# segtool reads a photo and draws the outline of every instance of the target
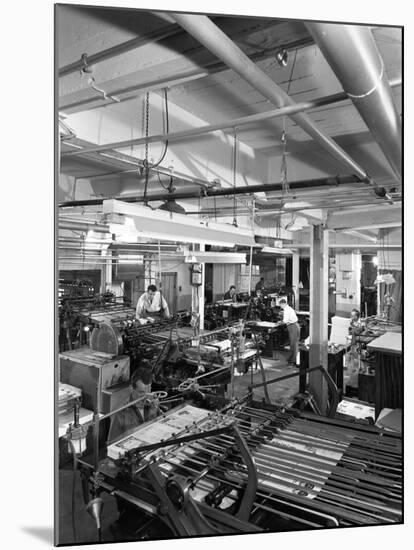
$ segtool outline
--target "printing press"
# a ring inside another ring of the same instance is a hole
[[[75,407],[75,418],[64,439],[81,474],[84,501],[97,526],[97,539],[101,541],[101,521],[104,513],[102,493],[116,498],[119,516],[115,529],[119,530],[118,540],[140,540],[203,535],[247,533],[330,527],[400,523],[402,519],[402,454],[401,437],[367,424],[350,423],[335,418],[339,392],[329,374],[322,370],[329,387],[329,410],[309,412],[271,403],[267,389],[270,384],[295,376],[301,379],[317,367],[304,369],[270,380],[265,378],[260,353],[282,324],[251,316],[200,334],[190,324],[190,316],[186,311],[169,319],[140,324],[126,312],[115,309],[111,311],[89,310],[91,326],[89,345],[60,353],[61,381],[67,384],[66,393],[80,386],[83,395]],[[242,397],[236,398],[232,392],[234,376],[260,365],[263,383],[250,385]],[[152,389],[136,399],[131,396],[131,381],[141,368],[151,370]],[[114,420],[132,410],[141,420],[122,424],[121,433],[112,431]],[[82,428],[78,421],[80,402],[94,413],[88,427]],[[258,401],[253,392],[261,386],[264,391],[264,400]],[[255,306],[251,298],[248,312]]]
[[[224,395],[231,378],[232,367],[244,373],[257,360],[256,339],[246,339],[244,335],[244,324],[237,323],[197,335],[190,325],[190,315],[187,311],[175,314],[172,318],[152,321],[142,324],[133,317],[129,308],[108,310],[95,309],[89,311],[87,321],[90,328],[89,344],[76,349],[61,351],[59,358],[61,382],[82,389],[82,406],[98,413],[106,414],[128,398],[130,377],[140,368],[151,372],[152,391],[166,391],[168,395],[202,397],[206,392]]]
[[[189,402],[164,412],[156,418],[87,453],[79,460],[87,509],[95,519],[99,537],[103,510],[101,496],[104,491],[117,499],[124,540],[139,540],[204,535],[246,533],[329,527],[401,523],[402,519],[402,459],[401,438],[367,425],[355,425],[339,420],[255,401],[251,391],[245,397],[228,401],[218,397],[208,400],[200,408]]]
[[[95,293],[92,284],[86,280],[75,281],[59,280],[59,323],[60,327],[59,338],[59,347],[60,351],[75,349],[89,343],[90,331],[102,322],[114,322],[129,321],[135,319],[135,309],[111,292]]]

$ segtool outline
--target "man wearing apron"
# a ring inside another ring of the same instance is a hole
[[[142,294],[137,303],[136,312],[136,318],[139,319],[150,317],[156,319],[168,318],[170,317],[168,305],[165,299],[162,295],[160,291],[158,291],[155,285],[149,285],[146,292]]]
[[[279,302],[279,306],[283,309],[283,323],[286,324],[289,336],[290,353],[288,357],[288,364],[292,366],[298,366],[296,363],[296,359],[298,352],[298,344],[300,336],[300,328],[298,322],[297,316],[293,308],[288,305],[286,299],[282,298]]]

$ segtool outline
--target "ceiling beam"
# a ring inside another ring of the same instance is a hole
[[[398,250],[402,248],[402,244],[391,244],[383,246],[383,245],[371,243],[362,243],[358,244],[352,243],[347,243],[339,244],[329,243],[329,249],[338,249],[361,250],[367,249],[378,250],[378,249],[385,250]],[[303,243],[297,243],[293,242],[289,245],[291,249],[309,249],[311,244]]]
[[[65,66],[58,70],[58,76],[61,77],[66,76],[75,72],[80,71],[86,67],[94,65],[125,53],[149,43],[157,42],[169,37],[173,36],[182,32],[180,28],[177,24],[170,24],[172,25],[165,26],[150,33],[145,36],[139,36],[96,53],[89,56],[86,54],[78,60],[75,61]]]
[[[290,96],[240,50],[233,41],[206,16],[202,15],[175,14],[171,16],[189,33],[250,84],[256,90],[278,107],[295,104]],[[373,182],[363,167],[356,162],[331,138],[322,132],[314,123],[309,116],[303,113],[298,113],[290,116],[302,129],[314,139],[343,166],[363,180]]]
[[[375,208],[367,208],[359,210],[350,210],[343,212],[328,212],[327,227],[333,230],[355,230],[379,228],[383,227],[396,226],[401,225],[402,216],[401,205],[387,206],[379,205]]]
[[[153,92],[165,88],[170,88],[222,72],[229,69],[222,61],[213,60],[205,64],[200,68],[192,69],[171,75],[161,77],[129,86],[108,91],[111,96],[116,96],[119,102],[127,101],[136,97],[147,91]],[[97,96],[70,102],[61,97],[60,109],[68,113],[79,112],[86,109],[88,110],[100,107],[108,104],[109,96],[107,100],[101,97]],[[280,45],[274,47],[265,49],[248,55],[251,60],[255,62],[261,61],[275,56],[277,52],[281,49]],[[313,39],[309,36],[308,38],[299,39],[286,44],[282,47],[287,50],[304,48],[314,43]]]
[[[170,143],[193,139],[194,137],[221,130],[230,129],[253,124],[275,118],[297,114],[318,107],[343,101],[348,99],[347,93],[338,93],[308,101],[290,105],[269,111],[255,114],[226,121],[194,128],[173,133],[167,133],[144,137],[136,138],[89,147],[72,151],[67,151],[62,153],[62,158],[82,155],[99,152],[103,152],[115,149],[121,149],[144,144],[163,142],[168,141]],[[395,79],[392,83],[393,86],[397,86],[401,83],[401,79]]]
[[[355,230],[342,230],[342,232],[361,239],[369,241],[375,243],[377,242],[377,237],[363,233],[363,232]]]
[[[376,229],[395,228],[401,227],[402,226],[402,222],[400,219],[399,221],[387,222],[380,222],[374,223],[367,225],[358,225],[351,229],[360,231]],[[342,228],[341,231],[345,231],[352,228]]]

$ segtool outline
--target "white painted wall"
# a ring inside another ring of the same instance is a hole
[[[336,254],[336,288],[337,292],[344,290],[346,293],[346,298],[339,294],[336,295],[336,311],[340,316],[341,312],[348,313],[354,308],[360,309],[360,288],[361,270],[362,262],[360,253],[351,252],[347,253]],[[340,270],[340,266],[348,266],[353,271],[345,272]],[[346,278],[349,274],[350,278]]]
[[[168,272],[173,272],[177,273],[177,310],[190,309],[191,305],[191,295],[192,289],[190,283],[190,265],[184,263],[184,260],[177,258],[177,260],[161,261],[161,270],[163,273]],[[158,273],[158,262],[156,262],[156,270]]]

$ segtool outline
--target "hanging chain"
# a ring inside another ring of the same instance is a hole
[[[149,92],[146,93],[145,120],[145,136],[146,140],[145,145],[145,157],[144,161],[145,175],[144,200],[144,204],[147,205],[147,192],[149,176],[149,171],[148,148],[149,124]]]
[[[287,142],[286,119],[286,115],[283,118],[283,130],[281,140],[283,144],[283,149],[281,167],[282,196],[290,193],[290,189],[288,181],[287,172]],[[296,49],[291,71],[286,92],[288,96],[289,94],[291,84],[298,50]]]
[[[287,154],[287,138],[285,130],[284,130],[282,134],[282,136],[281,140],[283,144],[283,149],[281,165],[281,176],[282,190],[283,194],[289,194],[290,189],[289,186],[287,174],[287,162],[286,158]]]
[[[233,152],[233,191],[234,189],[233,196],[233,225],[237,227],[237,207],[235,190],[236,188],[236,179],[237,157],[237,135],[236,128],[234,129]]]

